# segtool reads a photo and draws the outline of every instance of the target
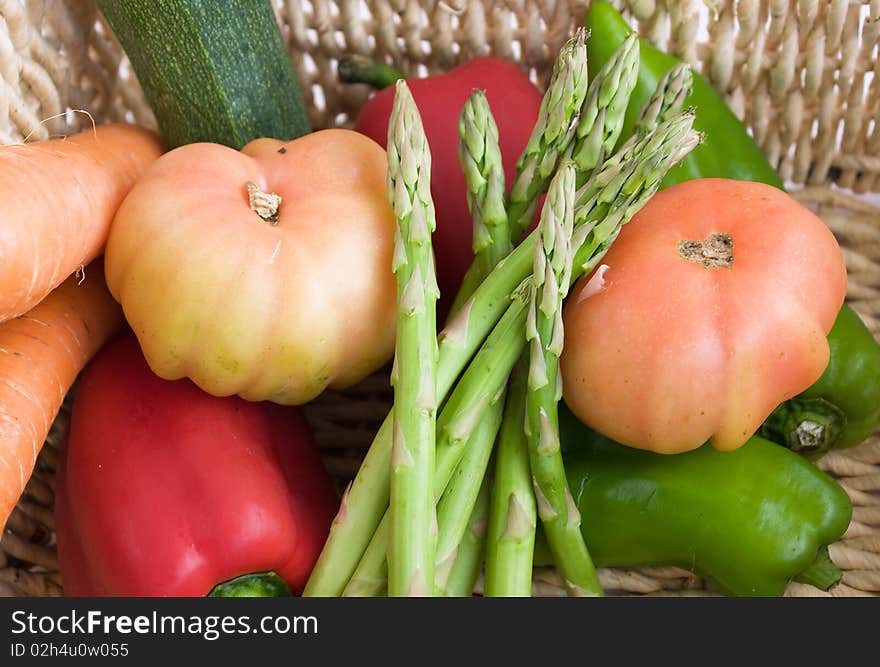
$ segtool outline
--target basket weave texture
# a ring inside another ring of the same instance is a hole
[[[880,206],[880,70],[880,0],[634,0],[614,2],[647,39],[698,67],[744,121],[797,198],[818,213],[839,239],[848,266],[848,300],[876,336],[880,336]],[[493,53],[517,62],[543,86],[558,48],[583,18],[589,4],[587,0],[273,0],[281,30],[300,80],[313,127],[347,126],[370,92],[365,86],[336,84],[336,58],[354,52],[386,59],[413,76],[443,71],[468,58]],[[19,143],[75,132],[94,122],[129,121],[152,127],[156,125],[119,46],[91,0],[0,0],[0,144]],[[69,405],[58,416],[28,486],[0,540],[0,595],[27,596],[61,595],[63,591],[55,553],[52,509],[55,464],[68,427]],[[844,571],[843,582],[828,594],[803,584],[791,584],[786,595],[880,595],[880,433],[862,445],[824,457],[819,465],[838,478],[854,502],[853,520],[843,539],[831,547],[830,555]],[[345,392],[330,392],[306,408],[330,473],[342,484],[356,472],[360,457],[390,405],[387,371]],[[633,570],[603,569],[599,576],[608,592],[645,595],[714,595],[713,590],[693,574],[670,566]],[[535,573],[534,595],[565,594],[552,570],[540,570]]]

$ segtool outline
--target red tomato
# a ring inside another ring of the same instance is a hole
[[[585,424],[626,445],[668,454],[693,449],[709,440],[720,450],[733,450],[744,443],[778,404],[802,391],[818,379],[830,359],[826,337],[846,294],[846,271],[843,256],[833,234],[820,219],[785,192],[763,184],[722,179],[687,181],[656,194],[624,229],[593,275],[578,282],[564,309],[566,340],[561,362],[565,402]]]

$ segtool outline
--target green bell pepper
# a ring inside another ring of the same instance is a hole
[[[830,361],[822,375],[810,388],[776,408],[759,430],[759,435],[784,445],[793,450],[815,459],[831,449],[847,448],[860,443],[871,435],[880,423],[880,345],[856,313],[845,304],[839,313],[829,334]]]
[[[793,578],[827,590],[840,580],[841,572],[828,557],[827,546],[840,538],[850,522],[852,507],[846,492],[830,477],[801,456],[756,436],[733,452],[719,452],[708,444],[696,450],[676,455],[663,455],[622,446],[585,427],[562,403],[559,412],[560,437],[569,485],[583,519],[582,530],[596,565],[607,567],[632,567],[654,565],[675,565],[692,571],[714,583],[723,594],[739,596],[780,596]]]
[[[697,178],[718,177],[763,182],[783,189],[783,182],[743,125],[705,78],[694,71],[693,90],[684,103],[696,109],[694,128],[703,134],[703,142],[666,175],[663,186]],[[591,79],[633,30],[616,9],[606,2],[593,2],[587,14],[584,25],[591,31],[587,42],[589,75]],[[659,50],[644,39],[639,39],[640,61],[638,81],[627,107],[621,141],[630,136],[639,111],[665,73],[680,61],[676,58]]]

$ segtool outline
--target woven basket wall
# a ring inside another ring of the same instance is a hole
[[[699,67],[747,124],[796,197],[819,213],[841,242],[849,272],[848,300],[876,335],[880,335],[880,159],[880,0],[634,0],[615,3],[644,36]],[[369,93],[367,87],[336,84],[335,59],[343,53],[359,53],[389,59],[412,76],[441,71],[471,57],[491,53],[516,61],[542,85],[559,46],[583,18],[589,3],[584,0],[287,0],[274,0],[280,25],[301,82],[314,128],[348,124]],[[97,123],[124,120],[154,127],[154,121],[118,45],[90,0],[0,0],[0,143],[14,143],[74,132],[90,123],[86,110]],[[54,471],[58,447],[66,435],[67,406],[58,417],[31,480],[0,541],[0,595],[43,596],[63,593],[55,554],[52,510]],[[859,447],[824,457],[819,465],[839,478],[855,504],[853,520],[843,540],[831,547],[831,556],[844,571],[844,580],[830,595],[880,595],[880,438],[877,434]],[[360,456],[390,404],[387,373],[378,373],[351,391],[325,395],[306,410],[332,473],[342,484],[356,472]],[[701,579],[676,568],[601,571],[602,584],[610,592],[649,595],[713,595]],[[538,571],[535,578],[534,595],[559,595],[563,593],[553,572]],[[828,595],[806,585],[791,584],[787,595]]]

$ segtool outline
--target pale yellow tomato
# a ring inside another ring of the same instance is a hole
[[[106,250],[106,278],[112,294],[119,301],[153,371],[163,379],[190,378],[205,391],[218,396],[237,394],[249,400],[270,400],[284,404],[306,403],[328,387],[339,388],[356,383],[391,359],[395,332],[396,287],[391,267],[395,221],[386,193],[386,155],[378,143],[348,130],[324,130],[287,142],[259,138],[239,151],[207,142],[175,148],[158,160],[130,192],[116,214]]]

